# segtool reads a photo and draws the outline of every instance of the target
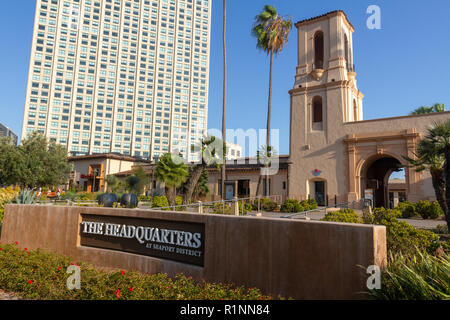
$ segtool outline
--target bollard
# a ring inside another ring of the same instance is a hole
[[[236,196],[233,200],[232,207],[231,206],[232,211],[232,214],[236,216],[239,216],[239,202],[237,197]]]
[[[200,201],[198,201],[198,212],[199,214],[203,214],[203,209],[202,202]]]

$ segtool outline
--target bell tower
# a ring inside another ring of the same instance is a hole
[[[343,11],[334,11],[323,15],[295,23],[298,31],[298,64],[296,72],[294,89],[290,91],[293,101],[298,100],[292,107],[292,116],[305,119],[304,127],[305,139],[311,134],[317,136],[323,135],[327,139],[330,130],[334,125],[344,123],[364,120],[362,108],[363,94],[358,90],[353,55],[353,36],[354,28]]]

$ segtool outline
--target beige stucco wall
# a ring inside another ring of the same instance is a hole
[[[81,160],[71,161],[74,165],[74,170],[76,173],[75,177],[75,181],[79,181],[81,186],[83,185],[84,181],[88,181],[86,179],[82,179],[80,175],[88,175],[89,171],[89,167],[92,165],[104,165],[104,178],[106,179],[107,176],[131,170],[134,165],[136,165],[136,162],[123,160],[104,158],[94,159]],[[107,190],[107,184],[105,180],[102,192]]]
[[[150,273],[167,273],[170,277],[180,273],[192,275],[194,280],[235,284],[260,288],[264,293],[299,299],[361,299],[367,297],[360,293],[366,290],[366,283],[369,276],[360,266],[368,267],[372,265],[385,266],[386,260],[386,227],[378,226],[344,224],[247,217],[242,217],[118,209],[48,206],[9,205],[6,208],[1,237],[1,243],[12,243],[17,241],[21,247],[46,249],[102,267],[126,269]],[[205,240],[204,267],[200,267],[144,256],[109,250],[81,247],[79,240],[81,214],[93,215],[122,216],[199,223],[205,224]]]
[[[361,120],[363,115],[362,104],[363,94],[357,89],[356,74],[348,70],[343,51],[343,42],[341,38],[345,32],[349,38],[350,47],[353,51],[351,36],[353,29],[343,12],[333,14],[297,24],[298,32],[298,62],[295,86],[290,92],[291,98],[290,166],[289,171],[289,197],[300,199],[315,196],[310,184],[317,178],[312,174],[315,169],[323,171],[319,178],[326,181],[327,194],[331,198],[337,196],[339,202],[358,200],[362,198],[365,185],[364,177],[369,166],[377,159],[384,157],[396,158],[401,164],[406,164],[402,156],[413,157],[421,137],[426,134],[427,128],[437,122],[450,119],[450,112],[426,115],[381,119],[366,121],[354,121],[353,100],[357,101],[357,120]],[[406,169],[406,181],[409,200],[416,201],[424,199],[435,199],[429,172],[417,173],[413,170]],[[314,35],[319,29],[324,33],[325,54],[324,73],[321,79],[312,78],[314,55]],[[315,96],[321,96],[323,104],[323,117],[322,130],[314,130],[312,123],[312,102]]]
[[[271,196],[280,196],[280,201],[284,201],[286,199],[288,191],[287,189],[288,181],[287,170],[280,169],[277,174],[270,177],[271,181]],[[230,171],[232,172],[227,172],[227,182],[237,181],[242,180],[250,180],[250,197],[257,197],[256,193],[259,179],[260,175],[259,171],[246,171],[236,172]],[[211,200],[220,200],[220,196],[218,191],[218,183],[220,179],[221,181],[221,176],[219,172],[209,172],[209,180],[208,184],[210,191],[210,196]],[[286,189],[283,189],[283,182],[286,182]],[[261,184],[261,192],[263,191],[263,187]]]

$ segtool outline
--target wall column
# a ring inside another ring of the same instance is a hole
[[[352,201],[358,201],[358,194],[356,176],[357,176],[356,171],[356,155],[357,157],[356,142],[355,135],[351,135],[348,140],[346,140],[347,144],[348,162],[348,184],[349,188],[347,197],[347,201],[351,202]]]

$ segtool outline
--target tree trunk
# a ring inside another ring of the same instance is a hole
[[[227,81],[227,61],[226,38],[226,0],[224,0],[223,3],[223,42],[224,64],[224,71],[223,94],[223,106],[222,129],[222,138],[224,146],[223,149],[226,150],[226,115]],[[221,188],[222,188],[221,192],[222,200],[225,200],[226,196],[225,184],[226,178],[226,155],[224,151],[223,157],[222,170],[221,175],[222,179],[221,184],[222,184]]]
[[[176,204],[175,205],[176,194],[176,190],[174,193],[174,188],[169,187],[165,187],[165,191],[168,202],[170,207],[174,207]]]
[[[444,150],[445,158],[444,174],[445,182],[445,192],[446,200],[445,198],[447,208],[446,208],[445,212],[445,216],[448,227],[450,231],[450,211],[449,213],[450,207],[450,145],[447,145]]]
[[[188,184],[187,184],[185,193],[183,197],[183,205],[188,205],[191,200],[194,193],[197,185],[203,173],[207,166],[204,162],[200,165],[198,165],[192,170],[190,178]]]
[[[446,199],[446,189],[445,184],[444,173],[442,169],[431,169],[430,172],[432,179],[432,184],[435,191],[435,196],[445,214],[448,210]]]
[[[270,150],[270,155],[272,152],[270,143],[271,123],[271,119],[272,97],[272,89],[273,67],[273,59],[274,53],[272,49],[270,57],[270,67],[269,88],[268,108],[267,125],[266,147],[266,159],[268,159],[269,153],[269,148]],[[265,164],[266,168],[266,182],[265,180],[266,188],[266,196],[269,197],[270,195],[270,191],[269,168],[270,164],[268,162]]]
[[[260,175],[258,181],[256,193],[256,196],[260,196],[261,192],[262,179],[262,175]]]

